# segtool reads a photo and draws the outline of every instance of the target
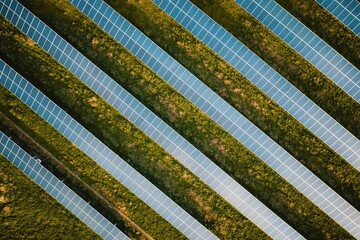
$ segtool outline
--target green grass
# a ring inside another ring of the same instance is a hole
[[[99,239],[101,238],[58,202],[37,185],[5,158],[0,155],[0,239],[60,239]]]
[[[246,238],[266,238],[265,234],[210,189],[206,185],[180,164],[138,129],[131,124],[60,65],[6,22],[0,21],[4,29],[1,36],[1,46],[6,46],[6,52],[3,47],[0,51],[3,58],[8,58],[7,62],[17,69],[20,73],[33,83],[76,118],[116,152],[178,203],[217,235],[223,238],[232,239],[236,236],[242,236]],[[93,171],[95,163],[80,161],[79,157],[75,161],[69,158],[71,165],[76,165],[80,175],[85,172],[87,177],[82,177],[87,183],[91,184],[99,178],[107,183],[108,178],[101,178],[98,172]],[[161,231],[161,237],[156,236],[149,230],[164,229],[163,222],[156,223],[149,221],[143,226],[133,217],[129,216],[149,234],[160,239],[173,239],[175,235]],[[44,138],[48,144],[54,144],[58,138],[50,134],[50,129],[45,130],[43,126],[39,126]],[[115,195],[117,187],[102,190],[107,192],[107,196]],[[129,209],[140,215],[147,215],[139,208]],[[33,123],[37,125],[38,121],[31,120],[28,124]],[[5,109],[12,104],[8,103],[4,105]],[[64,154],[61,150],[60,155]],[[123,194],[118,191],[119,195]]]

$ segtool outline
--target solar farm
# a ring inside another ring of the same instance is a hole
[[[0,239],[313,239],[360,239],[360,1],[353,0],[126,0],[0,0],[0,207]]]

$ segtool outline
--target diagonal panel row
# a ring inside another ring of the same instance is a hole
[[[356,0],[316,0],[317,3],[327,10],[338,19],[351,30],[357,35],[360,36],[360,3]]]
[[[185,235],[191,239],[217,239],[214,235],[156,187],[110,149],[63,110],[21,76],[12,69],[4,62],[0,59],[0,69],[4,69],[0,82],[3,85],[44,119],[57,130],[73,143],[81,150],[107,171],[126,187],[133,192],[142,200],[168,221]]]
[[[324,41],[274,1],[260,0],[247,1],[243,0],[235,0],[238,4],[278,36],[291,47],[297,51],[302,56],[347,93],[358,102],[360,102],[360,71],[332,48]]]
[[[44,24],[36,20],[36,25],[28,25],[29,22],[34,22],[33,15],[19,4],[13,9],[16,9],[10,20],[17,26],[21,26],[22,30],[72,72],[81,79],[97,93],[110,103],[110,104],[137,126],[199,177],[237,209],[250,219],[266,233],[275,238],[300,238],[300,235],[287,224],[228,175],[175,131],[132,96],[80,53]],[[25,19],[22,25],[18,23]]]
[[[223,28],[190,2],[186,0],[173,0],[169,1],[159,0],[153,0],[156,4],[183,26],[202,41],[259,88],[306,127],[358,170],[360,171],[360,141],[318,106],[297,89],[267,64],[244,45]]]
[[[357,216],[354,218],[348,216],[355,209],[313,174],[298,162],[290,155],[273,141],[242,116],[234,109],[214,93],[183,67],[132,25],[128,22],[104,2],[95,0],[91,3],[83,4],[83,1],[76,1],[75,5],[133,53],[141,60],[166,80],[180,92],[211,117],[215,121],[236,137],[240,136],[241,142],[260,157],[309,198],[328,213],[332,217],[338,221],[343,221],[344,217],[348,219],[346,224],[350,224],[347,229],[350,231],[357,227],[354,221],[360,220]],[[337,209],[338,201],[340,201],[344,204],[342,209]],[[328,206],[332,206],[336,210],[330,210]]]
[[[41,187],[82,221],[95,232],[104,239],[112,240],[119,239],[129,239],[126,235],[119,230],[116,226],[109,221],[101,214],[60,180],[33,158],[8,137],[0,131],[0,153],[40,186]],[[2,78],[7,76],[2,76],[2,70],[0,76]]]

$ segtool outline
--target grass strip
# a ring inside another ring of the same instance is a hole
[[[342,55],[350,62],[360,70],[360,38],[323,7],[313,0],[274,0],[280,5],[297,18]]]
[[[39,239],[100,239],[100,237],[63,206],[48,194],[40,187],[36,183],[32,181],[9,161],[0,154],[0,230],[1,234],[0,239],[30,239],[28,238]]]
[[[2,20],[1,25],[5,25],[4,30],[5,36],[1,36],[1,46],[7,47],[0,50],[2,57],[7,58],[7,62],[68,112],[105,143],[146,177],[177,202],[186,210],[221,238],[232,239],[236,237],[251,238],[268,238],[265,234],[190,172],[181,165],[158,145],[128,121],[108,104],[100,98],[69,72],[31,41],[9,24]],[[180,239],[182,236],[175,232],[171,233],[159,219],[142,224],[134,217],[129,214],[130,218],[155,238],[164,239]],[[103,175],[94,171],[95,163],[85,163],[79,159],[74,160],[71,153],[70,165],[79,164],[75,169],[79,169],[78,176],[82,173],[88,173],[83,179],[92,186],[96,179],[102,180],[107,184],[110,177],[98,177]],[[151,215],[132,202],[128,203],[134,207],[127,206],[126,210],[144,217],[148,215],[147,220],[152,219]],[[44,125],[39,128],[47,137],[43,138],[48,145],[59,141],[50,133],[50,129],[44,130]],[[116,187],[106,189],[105,197],[110,198],[116,194],[122,195],[117,185]],[[153,234],[157,228],[162,230],[158,237]],[[62,148],[65,152],[68,148]]]
[[[231,173],[233,177],[246,187],[264,202],[296,227],[308,234],[320,233],[309,229],[317,228],[318,223],[311,218],[320,214],[325,220],[329,218],[316,208],[310,201],[305,198],[234,139],[221,129],[208,118],[155,75],[141,64],[130,54],[117,44],[87,19],[69,6],[60,2],[48,1],[31,1],[31,4],[24,1],[30,9],[34,11],[50,25],[80,49],[97,64],[105,69],[113,77],[156,112],[179,131],[190,139],[204,152],[216,160],[218,164]],[[40,3],[49,7],[62,9],[53,12],[51,18],[38,7]],[[299,208],[309,210],[308,214],[303,214],[292,207],[296,203]],[[299,222],[299,216],[309,220]],[[279,193],[280,190],[286,197]],[[308,223],[305,227],[304,222]]]

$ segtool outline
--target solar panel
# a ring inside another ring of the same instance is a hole
[[[135,194],[158,213],[167,220],[173,219],[172,224],[187,236],[191,236],[197,239],[217,239],[213,234],[162,192],[110,149],[63,110],[25,79],[8,66],[3,60],[0,60],[0,73],[1,71],[0,82],[4,86],[30,107],[46,121],[62,134],[113,176],[121,183]]]
[[[172,17],[179,23],[213,50],[265,93],[301,123],[353,166],[360,171],[360,141],[343,127],[335,120],[303,94],[238,40],[189,1],[184,0],[178,1],[173,0],[169,1],[157,0],[153,0],[156,4]],[[200,31],[205,31],[206,35],[202,36]],[[207,23],[203,26],[199,21]]]
[[[182,0],[173,0],[169,1],[153,0],[157,5],[187,29],[215,51],[258,86],[262,89],[270,83],[272,85],[271,89],[281,96],[276,101],[287,110],[307,125],[314,130],[315,134],[321,138],[327,134],[334,135],[338,137],[337,143],[341,145],[350,144],[345,149],[350,152],[350,157],[347,156],[356,167],[360,168],[359,161],[360,142],[343,128],[334,120],[317,106],[308,99],[259,58],[233,37],[224,29],[207,16],[199,9],[188,1]],[[265,139],[257,144],[255,144],[248,147],[295,187],[335,220],[348,231],[355,236],[359,236],[360,232],[360,228],[355,225],[350,226],[347,224],[353,224],[359,221],[360,214],[349,204],[313,174],[282,149],[274,142]],[[337,209],[339,205],[334,202],[338,202],[335,198],[344,203],[347,207],[352,209],[356,212],[357,216],[347,215],[345,209],[338,211],[329,211],[328,206],[331,205]],[[263,68],[267,68],[266,73],[263,74],[257,70]],[[341,213],[342,217],[334,217],[334,212]],[[339,129],[334,133],[330,131],[331,127]],[[255,128],[248,128],[246,132],[253,132]],[[236,132],[232,134],[241,141],[241,135],[237,137]],[[206,35],[201,37],[201,31],[206,31]],[[281,149],[276,151],[271,151],[270,148]],[[326,188],[326,191],[319,191],[322,187]],[[252,150],[251,147],[254,145],[256,149]],[[270,154],[264,157],[264,153]],[[329,202],[324,205],[324,201]],[[344,218],[348,218],[345,223]],[[247,65],[246,71],[243,71]],[[339,218],[343,218],[340,222]],[[275,98],[275,95],[270,96]]]
[[[358,102],[360,102],[360,71],[319,37],[298,20],[294,17],[278,4],[274,1],[268,1],[256,0],[250,1],[240,0],[236,0],[237,3],[284,41],[286,43],[312,64],[348,94]],[[335,1],[329,1],[334,3]]]
[[[357,35],[360,36],[360,3],[356,0],[317,0],[315,1],[319,4],[333,15]]]
[[[39,43],[47,50],[53,46],[56,50],[65,49],[60,56],[53,56],[62,63],[71,71],[80,78],[96,92],[122,113],[126,117],[146,133],[166,150],[192,171],[223,197],[231,204],[241,212],[247,212],[247,217],[260,227],[265,228],[275,236],[289,237],[281,234],[286,230],[288,235],[291,231],[291,237],[295,238],[300,236],[300,235],[253,196],[245,189],[222,170],[213,163],[203,154],[177,133],[136,99],[81,54],[54,32],[54,40],[50,42],[46,39],[42,43],[36,38],[32,39]],[[28,32],[32,30],[38,31],[31,26],[24,24],[23,29]],[[233,185],[231,189],[227,186]],[[27,11],[25,8],[21,12]],[[48,32],[53,32],[50,28]],[[56,46],[55,42],[60,42]],[[273,225],[276,221],[277,225]],[[45,29],[49,28],[46,25]],[[33,14],[29,12],[28,15]]]
[[[0,130],[0,153],[40,186],[59,202],[95,232],[104,239],[129,239],[127,236],[88,203],[78,195],[54,175],[39,163],[40,162],[32,157],[2,132]]]

